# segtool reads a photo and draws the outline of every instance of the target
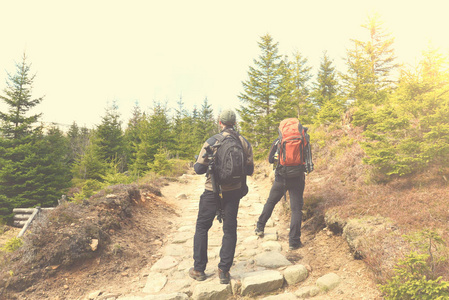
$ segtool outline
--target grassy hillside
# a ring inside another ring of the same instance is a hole
[[[324,221],[336,234],[341,234],[344,226],[349,224],[344,233],[352,245],[355,256],[364,260],[371,267],[378,282],[383,284],[391,275],[394,264],[415,248],[422,248],[434,258],[433,262],[435,275],[441,275],[445,280],[449,280],[449,269],[446,262],[448,255],[444,245],[427,236],[426,232],[433,232],[445,241],[449,241],[449,232],[448,228],[449,212],[447,204],[449,200],[449,167],[441,165],[430,165],[419,173],[403,177],[394,177],[388,178],[379,174],[370,166],[363,164],[362,159],[366,156],[361,146],[363,139],[360,129],[344,126],[315,128],[310,130],[313,146],[315,169],[307,178],[305,194],[306,224],[312,224],[318,230]],[[404,235],[415,235],[414,243],[408,242]],[[356,228],[358,238],[351,237],[351,227]]]

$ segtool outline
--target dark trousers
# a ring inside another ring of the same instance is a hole
[[[208,246],[208,231],[211,227],[216,214],[218,202],[212,191],[205,190],[200,198],[198,215],[196,225],[196,229],[194,237],[194,247],[193,251],[194,265],[194,269],[198,271],[205,271],[208,260],[207,252]],[[218,267],[223,271],[229,271],[233,263],[237,238],[237,216],[241,194],[241,190],[235,190],[233,191],[223,192],[223,199],[222,201],[224,210],[223,231],[222,244],[220,252],[220,261]]]
[[[291,215],[289,239],[289,245],[295,246],[300,243],[301,231],[303,200],[303,195],[305,184],[305,175],[298,177],[285,179],[285,183],[283,177],[277,176],[270,191],[269,196],[265,204],[262,212],[258,220],[257,225],[258,229],[264,230],[266,223],[271,216],[275,206],[284,195],[287,190],[289,192],[290,200]]]

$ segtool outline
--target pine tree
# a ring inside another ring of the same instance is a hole
[[[317,81],[314,86],[314,89],[311,95],[315,104],[319,109],[317,116],[317,121],[322,124],[325,123],[334,122],[340,119],[341,115],[344,111],[344,103],[338,92],[339,88],[335,67],[332,65],[333,61],[329,58],[326,52],[324,51],[317,77]]]
[[[282,69],[282,62],[281,57],[278,53],[278,43],[274,43],[271,36],[268,34],[263,36],[258,44],[262,52],[258,60],[254,60],[254,67],[250,66],[248,73],[249,80],[243,82],[244,92],[239,95],[239,99],[243,103],[238,111],[242,120],[241,125],[241,133],[246,136],[253,145],[259,149],[265,149],[260,152],[254,154],[259,157],[265,154],[271,143],[271,134],[275,129],[277,124],[272,115],[276,103],[281,95],[281,90],[280,85],[282,77],[281,71]]]
[[[358,106],[365,104],[372,104],[376,105],[384,103],[388,95],[391,91],[392,85],[394,82],[392,73],[399,67],[395,62],[394,50],[392,47],[395,40],[385,30],[379,16],[377,14],[368,17],[367,22],[361,26],[369,32],[369,37],[367,41],[353,40],[354,48],[347,51],[347,61],[348,73],[343,75],[346,84],[346,88],[349,98],[354,100]]]
[[[348,69],[347,73],[342,75],[345,85],[346,94],[349,99],[357,109],[353,117],[353,124],[357,126],[367,126],[373,123],[373,113],[374,107],[385,103],[394,86],[393,73],[397,70],[398,66],[395,62],[394,50],[392,47],[395,40],[384,29],[381,21],[379,15],[373,15],[368,17],[367,22],[361,26],[366,29],[369,34],[369,38],[365,41],[357,40],[353,40],[354,48],[347,51],[347,65]]]
[[[25,54],[21,63],[16,64],[16,73],[12,75],[8,73],[7,87],[4,91],[5,95],[1,95],[0,99],[4,101],[9,108],[8,112],[0,112],[0,136],[2,136],[0,147],[0,198],[2,202],[0,214],[4,216],[11,213],[11,209],[15,207],[50,206],[55,204],[67,186],[69,178],[64,171],[66,167],[66,150],[61,133],[55,129],[50,129],[47,137],[43,133],[43,127],[36,124],[41,114],[32,114],[31,110],[41,102],[43,98],[32,99],[32,87],[35,76],[30,74],[31,65],[27,63]]]
[[[89,144],[89,140],[90,132],[86,127],[79,127],[74,121],[67,132],[67,137],[69,146],[68,153],[68,162],[70,166],[79,158],[83,156],[86,148]]]
[[[109,164],[112,162],[119,164],[119,169],[122,173],[126,168],[126,164],[124,140],[124,134],[121,127],[120,115],[116,103],[114,103],[106,109],[106,114],[102,117],[102,121],[95,131],[96,135],[95,141],[97,144],[97,149],[99,158]]]
[[[316,109],[311,101],[309,97],[309,91],[308,82],[311,77],[310,71],[311,67],[307,66],[308,60],[297,51],[293,56],[294,57],[293,61],[289,61],[287,57],[286,57],[281,65],[281,69],[282,78],[280,86],[281,88],[281,95],[275,105],[274,118],[277,124],[283,119],[295,117],[299,118],[303,124],[311,124],[316,113]]]
[[[195,123],[194,134],[196,140],[198,145],[202,145],[207,139],[218,132],[218,125],[215,119],[213,114],[213,110],[208,102],[207,96],[203,102],[202,106],[197,119]]]
[[[146,118],[145,113],[142,112],[137,102],[136,102],[132,112],[132,118],[128,121],[128,125],[125,131],[124,136],[127,161],[127,165],[131,166],[135,163],[137,148],[141,141],[139,136],[140,124]]]
[[[195,129],[197,128],[191,115],[185,110],[184,105],[181,97],[178,102],[178,108],[174,117],[173,124],[173,132],[177,142],[175,146],[175,149],[178,157],[186,159],[192,160],[197,150],[196,146],[198,143],[195,137]]]
[[[417,70],[413,71],[404,69],[400,77],[398,87],[388,103],[377,109],[373,116],[373,123],[368,126],[365,132],[367,139],[364,148],[368,156],[365,160],[368,164],[374,165],[381,175],[392,176],[402,176],[426,169],[429,165],[446,166],[449,162],[449,75],[446,62],[436,51],[427,51]]]
[[[153,162],[160,148],[165,149],[175,149],[175,142],[172,131],[172,127],[169,121],[167,107],[156,101],[153,108],[153,113],[139,123],[138,128],[140,143],[136,145],[136,151],[134,163],[131,168],[134,175],[139,176],[150,170],[150,166]]]

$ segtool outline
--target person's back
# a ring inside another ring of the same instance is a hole
[[[263,237],[265,225],[268,220],[271,216],[275,206],[285,194],[288,190],[290,198],[291,218],[290,224],[289,241],[290,250],[294,250],[302,247],[301,236],[302,211],[303,203],[303,195],[305,183],[305,153],[304,149],[308,142],[306,139],[306,131],[297,119],[292,118],[284,120],[280,123],[279,130],[279,137],[273,143],[269,152],[268,161],[271,163],[277,163],[275,171],[275,178],[269,196],[259,217],[255,231],[256,235]]]
[[[212,225],[217,212],[217,207],[222,211],[223,231],[222,246],[220,252],[220,261],[218,265],[218,271],[220,283],[229,283],[230,277],[229,271],[233,262],[237,237],[237,216],[240,199],[248,193],[248,188],[246,184],[246,175],[252,175],[254,168],[252,148],[249,142],[235,131],[234,126],[236,122],[236,117],[233,111],[225,110],[220,115],[220,125],[223,131],[218,135],[214,135],[205,142],[196,162],[194,166],[196,174],[206,174],[205,190],[200,198],[199,208],[194,239],[194,267],[189,270],[189,276],[196,280],[205,280],[206,276],[204,272],[208,261],[207,253],[208,241],[208,231]],[[215,182],[216,174],[221,171],[213,168],[223,168],[220,163],[216,161],[217,149],[225,138],[230,138],[229,134],[238,138],[241,144],[241,151],[244,153],[239,153],[239,149],[234,149],[232,156],[242,157],[244,168],[244,176],[240,177],[242,180],[222,182],[218,178]]]

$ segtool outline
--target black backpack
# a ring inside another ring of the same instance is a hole
[[[246,175],[245,168],[246,159],[242,143],[237,132],[232,131],[227,131],[229,134],[225,136],[222,134],[215,135],[218,145],[215,156],[215,170],[214,174],[217,181],[218,185],[233,185],[243,181]]]

